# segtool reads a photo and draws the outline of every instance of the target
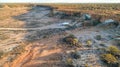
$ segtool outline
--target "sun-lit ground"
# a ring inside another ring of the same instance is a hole
[[[68,16],[61,19],[62,18],[59,18],[64,16],[56,12],[61,13],[61,11],[55,11],[55,15],[54,16],[50,16],[50,10],[45,7],[35,6],[33,7],[17,7],[11,8],[7,7],[3,8],[0,8],[0,64],[1,62],[0,66],[7,67],[66,67],[66,59],[69,58],[70,58],[70,53],[73,52],[77,51],[81,58],[77,59],[73,59],[73,65],[76,67],[78,66],[87,64],[94,67],[105,67],[107,66],[103,64],[100,59],[100,53],[99,49],[105,48],[110,46],[113,45],[117,46],[119,48],[118,44],[115,40],[111,40],[117,35],[115,34],[120,34],[120,30],[119,27],[115,27],[114,25],[105,25],[101,23],[101,24],[97,26],[92,26],[88,24],[94,20],[84,20],[82,16],[82,14],[80,17],[72,16],[74,17]],[[61,44],[61,39],[69,35],[70,34],[72,34],[77,37],[78,41],[82,43],[82,47],[78,47],[74,46],[70,47],[68,44],[62,43]],[[92,44],[91,48],[90,46],[89,48],[86,42],[87,40],[91,40]],[[69,26],[60,25],[64,22],[69,22],[72,24]],[[99,35],[101,36],[101,40],[97,40],[95,36]],[[115,15],[119,13],[118,8],[115,12],[114,11],[111,11],[115,13]],[[92,14],[95,13],[92,11],[88,11]],[[91,17],[95,19],[97,18],[95,17]],[[113,20],[115,17],[112,16]],[[100,45],[100,44],[104,44],[105,45]],[[72,26],[77,25],[74,27]]]

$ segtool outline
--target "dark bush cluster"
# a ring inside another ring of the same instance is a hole
[[[102,39],[101,35],[96,35],[96,37],[94,37],[98,40],[101,40]]]
[[[66,36],[68,37],[63,38],[63,42],[64,42],[70,45],[75,45],[75,46],[79,45],[78,40],[75,36],[71,34],[72,35]]]
[[[71,55],[71,57],[75,59],[79,59],[81,56],[76,52],[72,52]]]

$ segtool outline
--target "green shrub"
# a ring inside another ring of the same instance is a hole
[[[67,58],[69,59],[66,59],[66,65],[69,67],[74,67],[73,64],[73,62],[71,58]]]
[[[91,47],[92,45],[92,41],[91,40],[87,40],[86,42],[88,47]]]
[[[118,62],[118,60],[111,54],[102,54],[101,56],[102,60],[107,62],[108,63],[114,64]]]
[[[120,55],[120,50],[115,46],[111,46],[109,47],[108,48],[108,52],[114,55]]]

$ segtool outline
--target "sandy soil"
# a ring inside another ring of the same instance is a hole
[[[5,67],[10,67],[8,66],[17,67],[64,67],[63,57],[65,55],[66,51],[69,51],[75,49],[73,48],[71,49],[70,47],[70,49],[64,45],[63,45],[59,43],[58,42],[59,39],[65,37],[65,35],[61,34],[63,35],[55,35],[49,38],[43,39],[35,42],[31,44],[27,44],[29,45],[25,47],[25,49],[26,51],[19,56],[17,57],[19,58],[15,59],[16,60],[8,64],[7,62],[4,66]],[[70,31],[66,31],[67,34],[71,34],[71,33],[75,35],[76,36],[81,37],[81,36],[85,37],[85,35],[92,33],[91,36],[86,37],[88,38],[92,38],[96,35],[93,36],[93,33],[99,30],[95,29],[96,28],[88,28],[90,29],[78,30],[80,29]],[[94,53],[89,53],[95,55],[94,59],[97,59],[97,60],[93,61],[96,62],[98,60],[96,56],[96,54]],[[85,46],[84,48],[80,48],[77,50],[81,50],[83,51],[87,49]],[[86,56],[84,56],[82,57],[85,59],[88,59],[84,57]],[[80,61],[84,64],[85,61],[83,62],[84,61]],[[100,67],[102,66],[97,65]],[[90,50],[89,47],[88,49]],[[86,53],[85,55],[87,56]],[[93,49],[92,47],[91,49]]]
[[[34,44],[29,44],[29,45],[25,47],[26,52],[22,54],[13,62],[8,64],[7,62],[4,66],[5,67],[10,67],[8,66],[17,67],[65,67],[61,65],[64,65],[64,63],[62,63],[62,53],[64,52],[63,48],[57,47],[60,45],[57,45],[57,39],[59,39],[59,36],[56,36],[48,39],[46,39],[39,41],[32,43]]]
[[[43,39],[37,40],[33,42],[29,42],[25,47],[25,51],[19,55],[15,59],[15,60],[11,62],[7,62],[2,66],[5,67],[66,67],[64,62],[63,59],[67,52],[68,50],[68,52],[72,50],[76,49],[80,50],[89,49],[89,48],[84,47],[86,44],[84,43],[86,39],[91,39],[97,43],[93,45],[92,48],[96,48],[96,46],[99,47],[99,44],[102,42],[104,42],[106,44],[110,44],[109,39],[107,36],[110,35],[109,33],[105,32],[107,30],[100,30],[99,28],[93,27],[87,28],[89,27],[84,28],[82,27],[72,30],[67,30],[63,33],[59,34],[55,34],[49,37]],[[26,26],[25,24],[24,28],[17,28],[14,30],[20,29],[28,29],[26,28],[37,30],[35,29],[45,30],[43,29],[56,28],[63,28],[65,27],[57,26],[59,24],[52,24],[59,21],[58,20],[58,19],[52,17],[44,16],[49,13],[47,12],[49,11],[40,11],[41,9],[43,10],[43,8],[40,9],[34,10],[33,10],[27,13],[17,16],[14,17],[20,21],[21,21],[25,22]],[[67,35],[70,35],[68,34],[73,34],[80,40],[82,40],[83,44],[84,44],[83,47],[72,47],[72,48],[60,43],[59,40],[59,39],[63,38]],[[28,31],[24,32],[26,33],[19,32],[21,33],[13,34],[13,39],[11,38],[13,41],[14,38],[17,42],[18,41],[23,39],[24,41],[24,36],[28,35],[26,32],[30,34],[32,34],[34,31],[32,33]],[[104,41],[100,41],[96,41],[94,37],[99,34],[103,37]],[[93,61],[98,61],[98,57],[92,57],[96,60]],[[9,29],[13,30],[15,29],[13,28],[1,28],[4,29]],[[88,59],[87,60],[91,59],[89,58],[87,58],[83,56],[84,60]],[[94,56],[96,56],[96,54],[92,53],[90,53]],[[99,65],[97,66],[94,67],[103,67]],[[8,41],[11,41],[10,39],[7,41],[5,42],[9,43]],[[82,62],[82,60],[80,60],[81,63],[84,63],[84,61]],[[61,22],[65,21],[66,20],[61,20]],[[40,34],[42,36],[40,33],[41,32],[40,30],[38,34]],[[37,23],[34,25],[32,24]],[[12,45],[14,45],[13,42]],[[45,22],[40,22],[43,21]],[[42,16],[42,20],[41,18]],[[34,35],[36,35],[35,33]],[[39,37],[38,35],[37,37]],[[88,61],[85,61],[86,62]]]

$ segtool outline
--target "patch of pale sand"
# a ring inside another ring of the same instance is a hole
[[[0,20],[0,27],[11,28],[17,28],[24,27],[25,23],[23,22],[10,17],[11,18],[7,18],[4,20]]]
[[[41,53],[41,57],[47,56],[55,53],[58,53],[62,50],[58,49],[53,49],[51,50],[45,50]]]
[[[11,28],[16,27],[23,27],[24,25],[25,24],[21,21],[17,21],[19,20],[14,19],[14,16],[17,16],[28,12],[27,8],[28,9],[29,8],[20,7],[22,8],[15,8],[5,9],[1,9],[0,14],[0,19],[3,19],[1,20],[0,21],[0,27],[13,27]]]

